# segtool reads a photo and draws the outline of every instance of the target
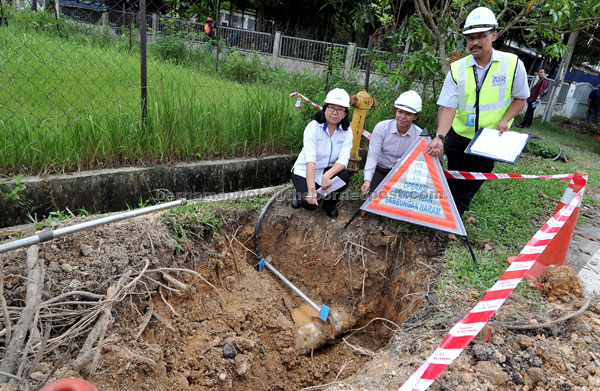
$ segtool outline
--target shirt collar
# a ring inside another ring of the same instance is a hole
[[[327,132],[327,125],[328,127],[326,120],[323,124],[322,128],[324,129],[322,130]],[[337,125],[339,126],[337,126],[335,131],[337,131],[341,129],[341,124],[341,123]]]
[[[414,122],[404,134],[400,135],[397,128],[397,124],[395,120],[391,120],[393,121],[390,125],[389,133],[395,134],[393,133],[395,133],[402,137],[403,136],[407,136],[415,125],[414,126]]]
[[[477,66],[483,68],[487,68],[492,62],[496,61],[500,61],[499,55],[497,55],[496,50],[492,48],[492,53],[490,63],[485,66],[487,67],[482,67],[478,64],[477,63],[475,59],[471,54],[469,57],[467,66],[471,67],[473,66]]]

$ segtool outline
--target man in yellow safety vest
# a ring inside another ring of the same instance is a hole
[[[439,118],[436,135],[425,152],[433,156],[441,156],[443,146],[448,159],[448,170],[480,172],[492,172],[495,161],[489,159],[463,153],[479,128],[496,128],[502,133],[509,128],[515,116],[525,107],[529,92],[526,70],[521,60],[514,54],[494,50],[492,46],[497,37],[496,29],[498,25],[495,15],[489,8],[480,7],[473,10],[466,19],[463,32],[466,39],[469,55],[452,63],[437,102],[442,108]],[[461,215],[469,208],[472,199],[484,181],[447,179],[449,186],[458,210]]]

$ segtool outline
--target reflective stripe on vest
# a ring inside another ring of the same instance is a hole
[[[500,59],[492,63],[480,90],[479,103],[479,127],[494,128],[500,121],[512,102],[512,87],[518,59],[516,55],[495,50],[495,56]],[[466,126],[468,114],[475,113],[476,91],[476,83],[473,71],[473,66],[468,66],[469,55],[451,64],[452,75],[458,87],[458,107],[452,126],[455,132],[464,137],[473,138],[475,131],[474,126]],[[478,71],[478,77],[482,79],[485,73]],[[508,124],[509,128],[513,120],[511,119]]]

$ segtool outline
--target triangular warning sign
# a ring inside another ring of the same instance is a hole
[[[425,153],[430,138],[423,138],[415,143],[404,159],[396,163],[388,174],[360,209],[379,215],[465,236],[466,232],[449,189],[439,160]]]

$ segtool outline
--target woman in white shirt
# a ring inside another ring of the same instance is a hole
[[[353,136],[348,117],[348,109],[350,105],[350,96],[344,89],[336,88],[328,92],[322,110],[315,114],[314,119],[305,127],[303,139],[303,147],[292,169],[292,181],[296,189],[292,202],[292,208],[302,207],[309,210],[315,210],[319,205],[316,189],[322,188],[326,190],[331,187],[331,181],[336,175],[347,184],[350,178],[350,174],[346,169],[350,156]],[[321,202],[327,215],[333,218],[338,216],[337,204],[340,194],[346,187],[345,185],[339,189],[322,198]]]
[[[381,121],[375,126],[370,141],[367,159],[363,173],[364,181],[361,190],[364,195],[374,191],[398,160],[402,159],[408,150],[417,140],[422,132],[422,129],[413,123],[417,119],[422,108],[422,101],[417,92],[410,90],[401,94],[394,103],[395,109],[395,119]]]

